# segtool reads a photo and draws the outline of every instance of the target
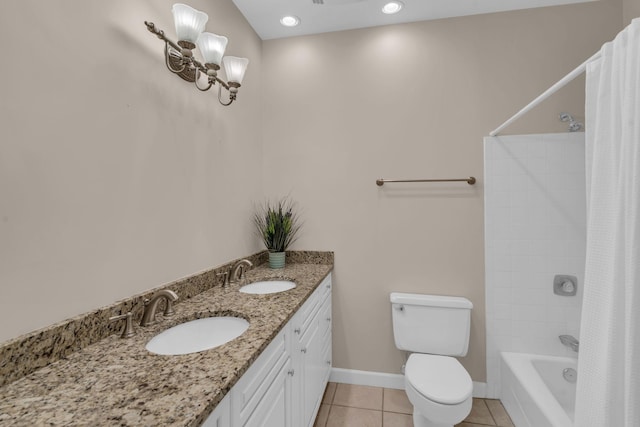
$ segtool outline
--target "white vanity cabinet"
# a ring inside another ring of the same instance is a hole
[[[308,427],[313,425],[328,380],[331,366],[331,274],[329,274],[293,317],[243,375],[202,425],[208,427]]]
[[[291,416],[292,410],[292,380],[294,373],[291,366],[290,349],[290,328],[285,327],[269,345],[261,355],[252,365],[231,390],[232,425],[240,427],[268,427],[272,426],[287,427],[294,427]]]
[[[293,417],[295,426],[312,426],[320,405],[330,372],[331,364],[331,278],[329,275],[321,284],[294,317],[290,323],[294,331],[293,337],[292,358],[295,369],[294,382],[294,412]]]
[[[228,393],[223,399],[217,406],[216,408],[203,423],[201,427],[229,427],[231,424],[231,416],[230,403],[231,397]]]

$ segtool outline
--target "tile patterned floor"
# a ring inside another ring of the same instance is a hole
[[[344,384],[328,383],[314,427],[413,427],[412,416],[412,407],[403,390]],[[473,399],[473,405],[470,415],[457,427],[514,427],[508,415],[499,400],[485,399]]]

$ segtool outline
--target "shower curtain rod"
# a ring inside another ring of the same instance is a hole
[[[544,92],[519,111],[513,116],[498,127],[489,134],[491,136],[496,136],[504,129],[557,91],[581,74],[586,70],[587,64],[599,58],[601,54],[599,50],[597,53],[592,56]]]

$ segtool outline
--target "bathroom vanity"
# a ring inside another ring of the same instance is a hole
[[[331,261],[288,263],[284,270],[272,270],[263,264],[248,272],[244,282],[223,288],[217,286],[178,302],[175,307],[176,315],[159,321],[147,327],[136,326],[134,337],[125,340],[114,334],[70,354],[0,388],[0,425],[137,425],[241,427],[257,425],[303,427],[312,426],[328,379],[331,366]],[[196,319],[214,316],[234,316],[246,319],[250,326],[241,336],[219,347],[196,353],[169,356],[153,354],[144,348],[152,338],[170,327]],[[243,284],[268,279],[286,279],[296,283],[296,287],[283,292],[261,295],[241,293],[239,289]],[[174,288],[179,297],[182,291]]]
[[[331,362],[331,275],[324,279],[320,285],[224,398],[222,402],[202,425],[208,427],[237,426],[247,427],[258,426],[296,427],[313,425],[330,374]]]

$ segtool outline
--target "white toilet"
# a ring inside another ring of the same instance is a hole
[[[468,299],[460,297],[399,293],[391,293],[392,317],[396,348],[411,352],[405,367],[405,390],[414,409],[413,413],[414,427],[450,427],[464,420],[471,411],[473,383],[470,376],[463,366],[452,356],[466,356],[470,333],[470,313],[473,305]]]

